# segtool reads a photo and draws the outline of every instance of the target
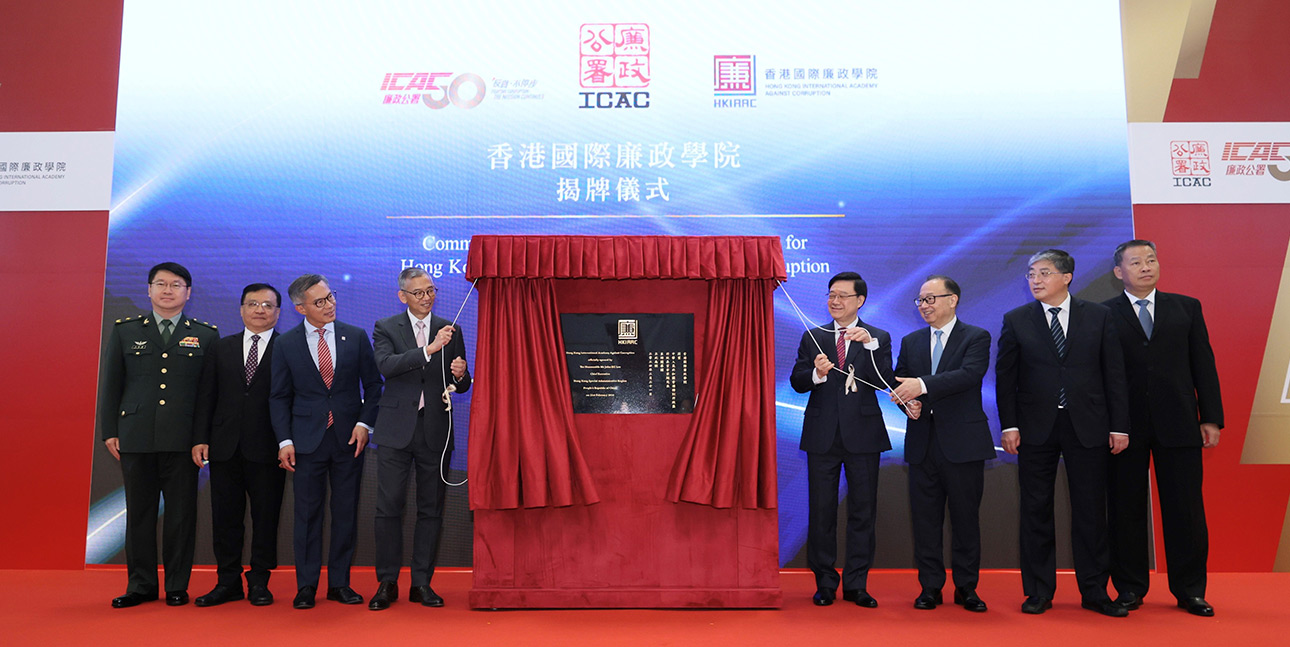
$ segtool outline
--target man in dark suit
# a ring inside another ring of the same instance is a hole
[[[249,498],[252,526],[250,569],[245,576],[250,604],[263,607],[274,601],[268,586],[271,570],[277,567],[277,535],[286,472],[277,466],[278,445],[271,424],[268,406],[275,328],[280,312],[281,294],[269,284],[253,283],[243,288],[240,310],[245,330],[219,339],[203,369],[192,458],[198,467],[208,461],[212,519],[213,547],[217,564],[218,583],[210,592],[195,599],[196,606],[206,607],[243,599],[242,560],[245,530],[244,519]]]
[[[279,443],[279,465],[294,473],[294,549],[298,591],[292,605],[299,609],[313,608],[321,567],[323,507],[327,490],[331,487],[331,515],[327,599],[347,604],[362,604],[363,598],[349,587],[349,573],[356,541],[356,517],[363,462],[360,457],[376,421],[383,382],[367,334],[360,328],[336,321],[336,297],[324,276],[309,273],[294,280],[287,293],[305,321],[279,337],[272,354],[270,409],[273,428]]]
[[[1116,247],[1113,274],[1122,281],[1126,292],[1105,302],[1120,318],[1117,322],[1127,370],[1133,442],[1128,449],[1110,460],[1109,509],[1112,582],[1119,593],[1117,602],[1130,609],[1140,606],[1149,586],[1148,550],[1150,510],[1148,464],[1154,461],[1163,528],[1170,590],[1180,606],[1195,615],[1213,616],[1213,608],[1205,601],[1208,536],[1202,489],[1203,473],[1202,449],[1217,446],[1224,419],[1217,371],[1200,302],[1192,297],[1156,291],[1160,273],[1155,244],[1147,240],[1131,240]]]
[[[1059,460],[1064,458],[1071,502],[1073,557],[1083,607],[1113,617],[1126,617],[1127,610],[1111,601],[1106,591],[1109,563],[1106,515],[1106,478],[1109,455],[1123,451],[1129,442],[1129,422],[1123,356],[1110,309],[1072,297],[1069,292],[1075,260],[1063,250],[1047,249],[1031,257],[1026,278],[1035,301],[1004,314],[996,365],[997,400],[1005,452],[1019,455],[1021,576],[1026,597],[1021,611],[1038,615],[1051,607],[1056,587],[1056,552],[1054,518],[1054,488]]]
[[[127,510],[126,545],[128,584],[126,593],[112,601],[113,608],[132,607],[158,598],[156,529],[160,496],[164,496],[163,551],[166,603],[171,606],[186,605],[195,545],[196,523],[197,471],[190,458],[199,379],[208,353],[219,337],[214,326],[185,317],[183,310],[192,293],[190,272],[180,264],[168,262],[151,267],[148,278],[152,313],[118,320],[108,337],[101,367],[98,419],[100,437],[122,468]]]
[[[936,275],[925,280],[915,304],[929,326],[908,334],[902,340],[895,373],[901,383],[893,392],[893,401],[921,401],[920,416],[908,420],[904,454],[909,466],[909,484],[915,558],[922,591],[913,604],[917,609],[933,609],[941,603],[946,574],[943,559],[943,526],[947,501],[952,525],[952,567],[955,586],[954,601],[971,611],[983,612],[988,609],[977,593],[981,552],[979,510],[984,488],[984,463],[996,455],[981,397],[982,382],[989,365],[990,333],[957,319],[956,311],[961,295],[960,287],[951,277]]]
[[[423,269],[407,268],[398,275],[398,298],[407,305],[407,310],[377,322],[373,334],[376,362],[386,382],[380,406],[380,425],[372,436],[378,452],[378,489],[375,521],[377,590],[368,607],[373,610],[387,609],[398,597],[397,578],[403,562],[403,515],[410,469],[416,468],[416,518],[412,548],[410,601],[431,607],[441,607],[445,602],[430,586],[441,530],[446,487],[444,470],[449,463],[453,445],[451,411],[446,400],[448,391],[465,392],[471,383],[465,358],[465,345],[461,330],[448,320],[431,314],[437,288]]]
[[[790,378],[791,385],[798,393],[810,393],[804,417],[800,449],[807,453],[809,522],[806,559],[816,578],[815,605],[832,605],[840,579],[835,567],[837,539],[837,500],[840,472],[845,467],[848,486],[845,566],[841,578],[844,599],[863,607],[877,607],[877,601],[866,591],[868,571],[873,562],[878,474],[880,453],[892,449],[873,385],[895,384],[889,333],[861,321],[857,315],[867,296],[867,285],[858,273],[843,272],[830,279],[827,305],[834,324],[812,329],[804,333]]]

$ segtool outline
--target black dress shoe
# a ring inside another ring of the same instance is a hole
[[[979,613],[987,611],[987,606],[977,595],[975,590],[956,588],[954,595],[954,603],[963,606],[966,610]]]
[[[1023,613],[1032,614],[1042,614],[1047,610],[1052,608],[1052,603],[1050,598],[1039,596],[1031,596],[1022,604],[1021,609]]]
[[[127,608],[136,606],[143,603],[157,600],[157,593],[147,594],[132,592],[128,592],[124,595],[113,599],[111,604],[113,608]]]
[[[419,603],[427,607],[444,607],[444,602],[443,598],[436,594],[428,584],[421,586],[414,586],[409,591],[409,601],[415,603]]]
[[[875,608],[878,606],[878,602],[864,589],[855,591],[855,597],[852,601],[858,606],[868,608]]]
[[[1127,617],[1129,613],[1128,609],[1108,599],[1104,600],[1084,600],[1080,603],[1083,608],[1095,611],[1103,615],[1111,617]]]
[[[197,597],[194,601],[195,606],[200,607],[206,607],[215,606],[227,602],[240,600],[244,599],[244,594],[240,588],[236,589],[222,584],[217,584],[208,594]]]
[[[316,588],[313,586],[304,586],[299,589],[293,601],[293,607],[296,609],[309,609],[314,608],[315,604]]]
[[[267,606],[273,604],[274,598],[267,586],[261,585],[251,585],[249,589],[247,596],[251,605],[256,606]]]
[[[914,602],[914,609],[929,610],[935,609],[938,605],[943,604],[943,595],[941,590],[937,589],[924,589]]]
[[[1127,610],[1136,610],[1142,605],[1144,601],[1142,596],[1136,593],[1129,592],[1120,594],[1114,601],[1116,604]]]
[[[1201,597],[1190,597],[1178,600],[1178,607],[1185,609],[1187,612],[1197,616],[1210,617],[1214,616],[1214,608]]]
[[[166,604],[169,606],[179,606],[186,605],[189,601],[189,597],[186,591],[168,591],[166,594]]]
[[[813,602],[816,606],[828,606],[833,604],[835,597],[835,592],[830,589],[818,589],[812,598]]]
[[[350,605],[362,604],[363,600],[362,596],[357,593],[347,586],[335,587],[328,589],[326,596],[327,600],[337,601],[343,604]]]
[[[392,581],[384,581],[379,584],[378,589],[371,599],[369,605],[369,609],[374,611],[388,609],[390,605],[398,599],[398,594],[397,583]]]

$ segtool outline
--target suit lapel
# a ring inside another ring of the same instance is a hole
[[[1135,331],[1138,336],[1145,340],[1146,336],[1139,319],[1134,305],[1125,294],[1121,293],[1114,301],[1114,309],[1124,320],[1129,329]],[[1159,315],[1160,309],[1160,293],[1157,291],[1157,301],[1156,314]]]
[[[937,373],[947,370],[954,365],[952,359],[962,346],[964,334],[961,320],[954,326],[957,332],[951,335],[945,343],[940,362],[941,366],[935,367]],[[930,327],[928,330],[929,335],[927,343],[923,346],[927,351],[930,365]]]
[[[279,336],[276,332],[270,338],[269,342],[259,347],[258,352],[259,359],[256,371],[251,380],[247,385],[248,388],[260,380],[265,373],[264,366],[266,358],[270,357],[273,345],[277,340]],[[238,340],[236,357],[241,358],[241,339]],[[242,369],[245,373],[245,363],[242,363]]]
[[[399,317],[397,324],[399,331],[398,336],[402,345],[402,349],[395,349],[401,352],[418,347],[415,337],[415,331],[409,317],[405,314]],[[428,340],[431,321],[426,321],[426,332]]]
[[[1035,300],[1032,310],[1032,320],[1036,327],[1041,338],[1045,340],[1044,346],[1048,348],[1052,354],[1059,362],[1063,361],[1057,351],[1056,344],[1052,339],[1051,326],[1049,322],[1049,316],[1046,310],[1047,306],[1041,302]]]

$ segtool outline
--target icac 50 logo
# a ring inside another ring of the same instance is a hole
[[[455,76],[450,72],[414,73],[400,73],[385,73],[381,86],[384,95],[383,104],[402,105],[422,104],[432,109],[442,109],[451,104],[456,107],[466,109],[473,108],[483,101],[486,94],[486,84],[479,75],[472,73],[463,73]]]
[[[579,83],[586,90],[579,93],[582,102],[579,108],[648,108],[650,104],[649,84],[651,80],[650,58],[651,50],[649,25],[642,23],[589,23],[581,25],[579,32]]]
[[[1279,142],[1267,141],[1263,142],[1247,141],[1245,142],[1226,142],[1223,149],[1222,160],[1226,162],[1235,162],[1227,166],[1227,175],[1253,175],[1257,176],[1268,175],[1279,181],[1290,182],[1290,165],[1283,171],[1279,164],[1284,161],[1290,162],[1290,142]]]

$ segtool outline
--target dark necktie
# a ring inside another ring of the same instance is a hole
[[[172,323],[169,319],[163,319],[160,323],[161,328],[160,333],[164,344],[168,344],[172,333],[171,329]]]
[[[258,342],[260,339],[260,335],[256,334],[251,337],[252,345],[248,353],[245,369],[245,380],[248,385],[253,378],[258,367]]]
[[[1145,334],[1148,339],[1151,338],[1153,330],[1153,321],[1150,313],[1148,310],[1149,301],[1145,299],[1140,299],[1135,302],[1139,307],[1138,318]]]
[[[1058,353],[1059,357],[1064,360],[1067,352],[1066,343],[1066,338],[1059,321],[1058,315],[1061,310],[1059,307],[1052,307],[1048,309],[1052,316],[1050,324],[1050,331]],[[1064,387],[1059,387],[1058,400],[1059,406],[1064,408],[1067,404]]]

